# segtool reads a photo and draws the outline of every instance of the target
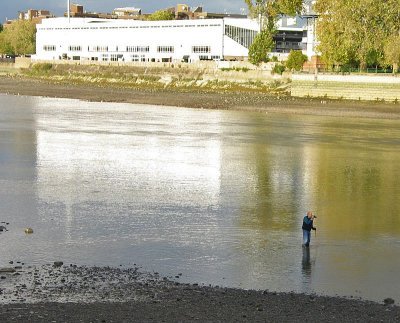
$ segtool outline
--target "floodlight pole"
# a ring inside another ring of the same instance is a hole
[[[70,0],[67,1],[68,8],[67,9],[68,23],[70,23]]]

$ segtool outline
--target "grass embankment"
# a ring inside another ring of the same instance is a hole
[[[20,73],[25,77],[61,84],[66,83],[75,85],[88,84],[101,87],[108,86],[119,88],[144,88],[199,91],[204,92],[236,92],[285,93],[288,89],[287,80],[278,80],[271,78],[261,81],[253,81],[248,69],[222,69],[215,71],[205,70],[192,70],[185,68],[171,66],[161,67],[129,66],[77,65],[60,65],[44,63],[34,65],[28,69],[22,69]]]

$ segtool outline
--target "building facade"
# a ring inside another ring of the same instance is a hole
[[[161,62],[211,60],[220,60],[228,57],[239,60],[248,56],[248,49],[259,30],[258,22],[248,19],[236,19],[230,18],[202,20],[141,21],[88,18],[73,18],[69,23],[67,18],[46,19],[37,27],[36,44],[36,54],[32,59],[49,60],[60,60],[65,59],[74,60],[111,61],[138,61],[147,62],[152,61]]]
[[[103,61],[138,62],[178,62],[182,61],[191,62],[201,60],[246,60],[248,56],[248,50],[260,28],[256,20],[251,19],[233,18],[185,20],[153,21],[89,18],[54,18],[45,20],[37,26],[36,45],[36,54],[32,59],[43,60],[80,60]],[[287,55],[291,49],[296,49],[308,54],[305,27],[282,25],[277,29],[275,55]]]

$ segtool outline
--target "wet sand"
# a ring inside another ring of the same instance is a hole
[[[400,318],[400,307],[352,299],[267,291],[242,290],[215,286],[200,286],[196,284],[185,284],[177,282],[183,278],[178,274],[174,277],[161,277],[155,273],[142,273],[138,267],[128,269],[83,267],[72,265],[48,265],[33,267],[20,265],[14,273],[3,274],[0,302],[9,303],[0,305],[0,322],[7,322],[128,322],[136,321],[177,322],[205,321],[218,322],[258,322],[262,321],[283,322],[398,322]]]
[[[0,76],[0,93],[19,95],[38,96],[79,99],[91,101],[116,102],[122,102],[138,104],[145,104],[194,108],[255,111],[265,113],[281,113],[347,117],[377,118],[386,119],[400,119],[400,104],[371,101],[352,101],[338,100],[293,98],[284,94],[272,94],[256,92],[212,92],[193,90],[138,88],[102,87],[91,85],[77,85],[48,83],[19,76],[10,77],[6,76]]]

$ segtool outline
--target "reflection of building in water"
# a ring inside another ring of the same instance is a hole
[[[66,209],[73,213],[80,207],[89,203],[100,203],[104,205],[115,205],[118,213],[118,205],[130,204],[144,208],[163,207],[167,209],[172,206],[182,208],[187,206],[205,208],[210,205],[217,205],[220,197],[221,159],[221,142],[211,135],[204,137],[200,132],[219,133],[218,112],[214,113],[215,120],[206,125],[192,123],[196,111],[179,110],[179,119],[175,113],[163,113],[155,118],[155,109],[160,112],[159,108],[145,107],[141,108],[121,105],[103,104],[100,109],[95,111],[93,103],[74,102],[74,104],[60,100],[50,100],[43,103],[42,109],[47,109],[46,117],[38,120],[37,152],[38,164],[38,189],[40,197],[46,201],[60,201],[66,205]],[[66,104],[70,105],[67,112],[62,110]],[[103,216],[113,217],[111,213]]]

